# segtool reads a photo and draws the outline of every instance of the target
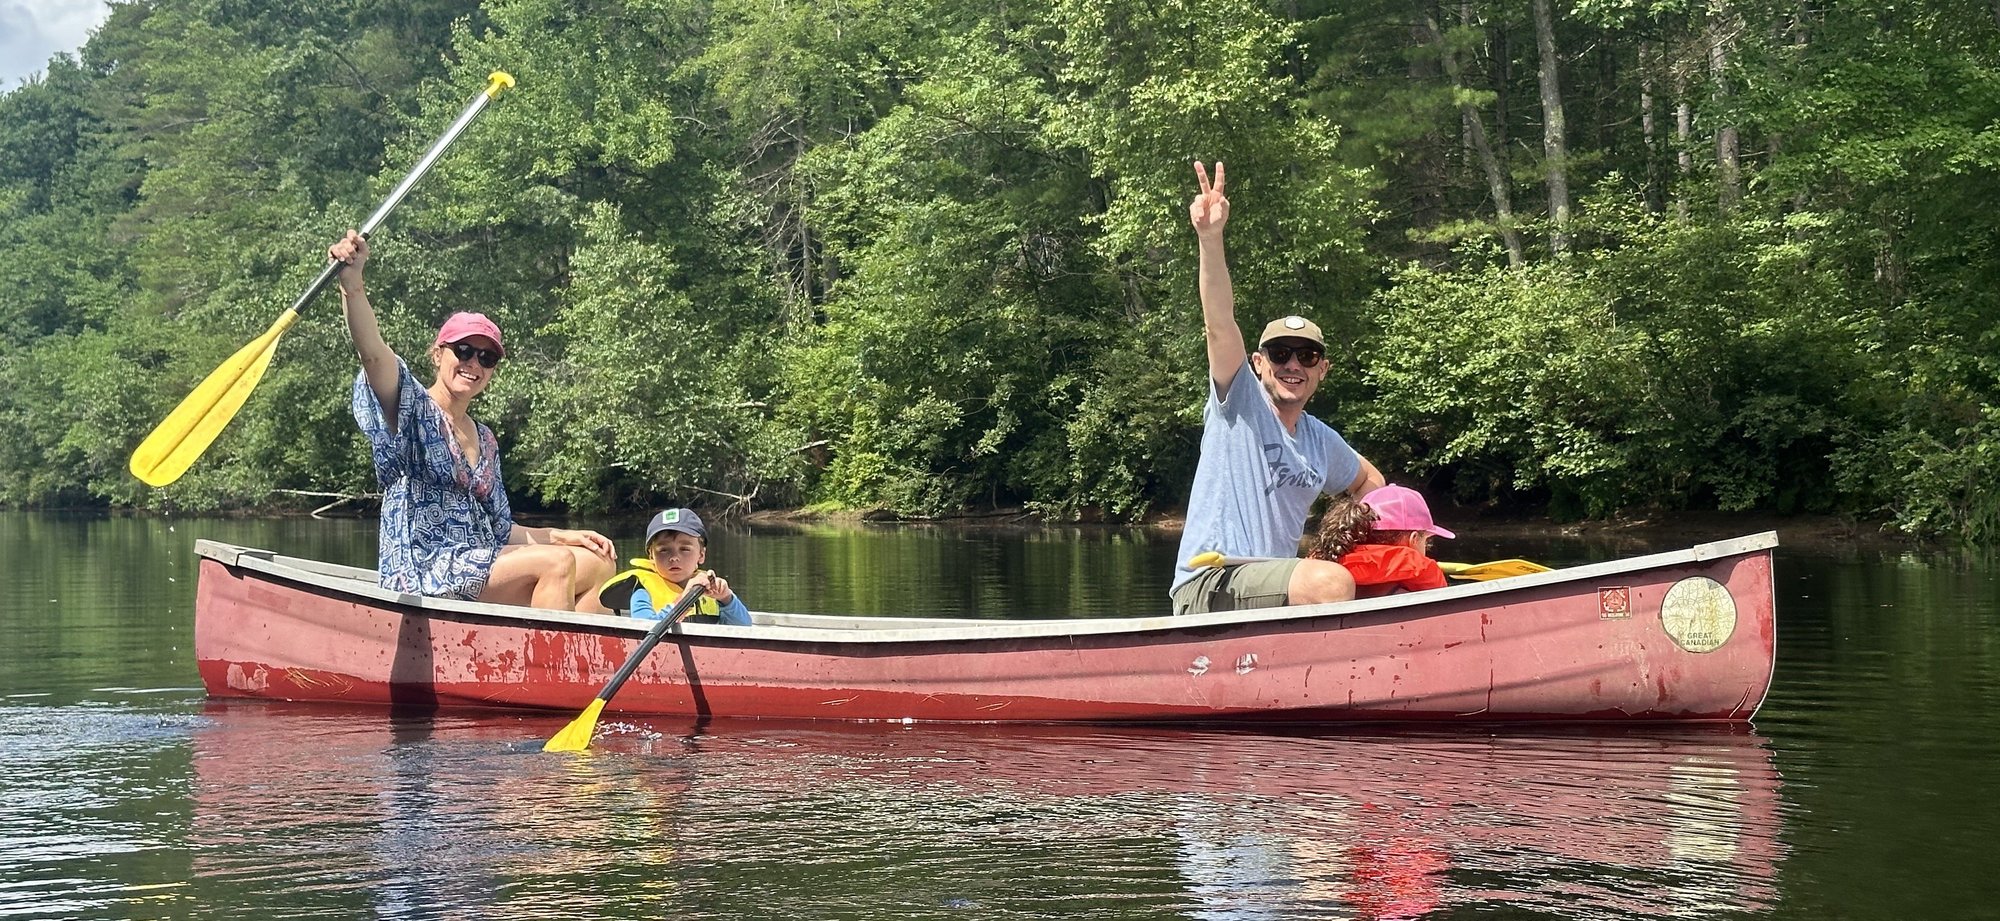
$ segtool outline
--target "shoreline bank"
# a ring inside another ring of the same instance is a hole
[[[1664,541],[1692,544],[1775,530],[1788,545],[1914,548],[1946,546],[1942,542],[1925,540],[1894,531],[1887,520],[1855,519],[1830,515],[1789,515],[1693,511],[1568,522],[1530,515],[1470,515],[1453,518],[1450,525],[1464,535],[1495,538],[1546,537]],[[918,519],[875,512],[826,513],[792,509],[754,511],[739,519],[751,524],[771,526],[825,524],[945,526],[979,528],[1027,528],[1062,527],[1154,530],[1163,533],[1180,533],[1185,519],[1179,512],[1154,515],[1140,522],[1052,521],[1026,509],[1001,509],[971,514]]]
[[[1691,544],[1771,530],[1778,531],[1785,545],[1893,549],[1938,549],[1953,546],[1950,542],[1918,538],[1892,530],[1888,519],[1858,519],[1829,515],[1790,515],[1696,511],[1624,516],[1608,519],[1562,522],[1530,514],[1464,514],[1461,509],[1448,521],[1461,535],[1495,539],[1552,537],[1659,543]],[[943,527],[978,529],[1038,529],[1042,528],[1129,529],[1177,535],[1185,522],[1180,512],[1158,513],[1138,522],[1050,520],[1026,508],[1001,508],[937,517],[900,516],[879,510],[823,511],[798,508],[756,510],[740,516],[702,510],[722,521],[735,521],[758,527],[824,525]],[[307,508],[234,509],[189,513],[91,507],[63,508],[0,508],[0,512],[70,516],[245,519],[362,519],[374,517],[374,509],[363,505],[316,516]],[[588,515],[547,512],[521,512],[516,519],[532,524],[641,521],[651,510]]]

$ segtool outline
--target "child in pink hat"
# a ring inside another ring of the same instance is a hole
[[[1436,525],[1422,495],[1404,486],[1390,485],[1377,488],[1357,500],[1344,496],[1336,497],[1325,512],[1307,558],[1337,561],[1353,575],[1359,598],[1375,597],[1400,591],[1415,591],[1443,587],[1447,580],[1437,562],[1426,554],[1432,537],[1453,538],[1454,533]]]

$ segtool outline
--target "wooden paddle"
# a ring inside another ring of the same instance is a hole
[[[281,335],[296,322],[300,311],[331,282],[344,263],[330,259],[321,274],[264,334],[235,353],[198,385],[136,448],[128,464],[132,474],[152,487],[163,487],[180,478],[230,422],[267,371]],[[516,81],[506,72],[494,71],[487,84],[359,229],[363,238],[371,234],[490,100]]]
[[[647,655],[662,641],[671,626],[679,621],[693,609],[694,603],[706,593],[705,586],[695,585],[686,589],[665,616],[650,629],[638,647],[627,659],[604,688],[580,714],[545,743],[543,752],[586,751],[591,740],[595,726],[606,704],[635,671]]]
[[[1549,571],[1549,567],[1519,559],[1510,559],[1476,564],[1440,562],[1439,566],[1447,576],[1461,580],[1482,581]],[[1207,551],[1191,558],[1187,563],[1190,569],[1236,565],[1273,558],[1241,557],[1226,556],[1216,551]]]

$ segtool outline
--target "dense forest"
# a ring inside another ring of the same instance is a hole
[[[1188,214],[1195,159],[1228,162],[1233,267],[1245,330],[1297,310],[1327,329],[1334,365],[1314,407],[1394,479],[1463,505],[1542,509],[1561,519],[1658,509],[1806,511],[1889,518],[1908,532],[2000,540],[2000,1],[1462,0],[1048,0],[1030,5],[917,0],[140,0],[121,2],[84,47],[0,99],[0,504],[256,509],[375,489],[348,403],[356,365],[331,294],[307,311],[249,404],[187,478],[153,492],[125,470],[132,447],[210,369],[265,329],[321,268],[325,245],[366,216],[496,68],[518,77],[377,234],[369,284],[391,343],[418,364],[437,322],[454,309],[486,310],[510,332],[510,359],[476,410],[499,434],[516,503],[593,512],[677,500],[704,506],[880,509],[916,516],[1021,504],[1053,517],[1135,518],[1182,504],[1192,473],[1205,371]]]

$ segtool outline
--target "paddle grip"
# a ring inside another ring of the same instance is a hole
[[[495,71],[489,76],[487,86],[471,100],[454,121],[428,149],[379,206],[361,225],[359,233],[365,239],[371,235],[491,100],[503,90],[515,85],[514,77],[502,71]],[[320,275],[293,304],[293,311],[301,310],[331,282],[340,270],[342,263],[331,259]]]

